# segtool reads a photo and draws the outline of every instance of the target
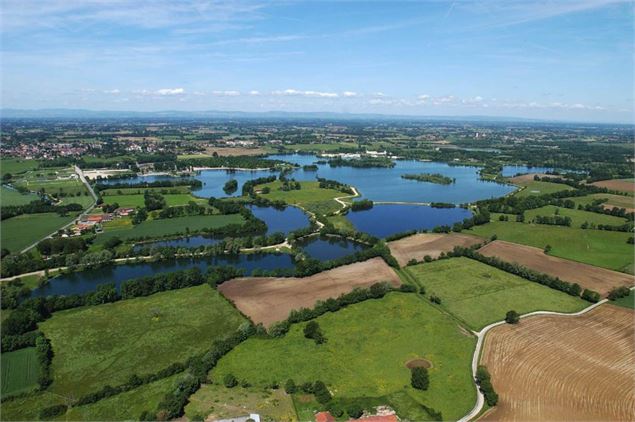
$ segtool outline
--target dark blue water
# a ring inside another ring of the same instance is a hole
[[[451,166],[444,163],[409,160],[398,160],[394,168],[362,168],[340,167],[332,168],[327,164],[319,165],[318,172],[307,172],[300,169],[292,173],[290,177],[300,180],[314,180],[318,177],[335,180],[351,185],[357,188],[362,197],[377,201],[400,202],[443,202],[459,204],[503,196],[513,191],[515,187],[488,181],[480,180],[479,167],[461,166]],[[408,173],[437,173],[456,179],[456,183],[445,185],[402,179],[401,175]],[[310,155],[290,154],[292,155],[273,155],[268,158],[283,160],[301,165],[312,164],[320,159],[314,155]]]
[[[543,173],[550,172],[554,170],[553,168],[543,167],[530,167],[519,165],[514,166],[503,166],[502,172],[502,176],[507,177],[512,177],[520,174],[535,173]]]
[[[352,241],[344,238],[336,237],[319,237],[315,236],[310,238],[306,238],[296,242],[296,245],[304,251],[310,257],[321,261],[337,259],[345,256],[350,255],[368,248],[368,246],[363,244]]]
[[[352,223],[358,231],[362,231],[381,238],[397,233],[413,230],[431,229],[440,225],[452,225],[472,216],[471,211],[461,208],[434,208],[426,206],[412,205],[375,205],[372,209],[354,212],[349,212],[346,216]]]
[[[278,209],[271,207],[267,207],[249,206],[254,215],[265,222],[267,226],[267,236],[277,232],[283,233],[286,235],[290,232],[307,227],[311,224],[309,218],[301,209],[292,206],[288,206],[283,210]]]
[[[50,280],[45,286],[33,290],[32,297],[42,297],[52,295],[61,295],[82,294],[94,291],[98,285],[114,282],[118,288],[122,282],[134,278],[152,275],[157,273],[170,272],[198,267],[204,272],[211,266],[223,266],[227,265],[244,269],[247,276],[255,269],[263,269],[268,270],[294,268],[293,258],[287,254],[275,254],[263,253],[261,254],[245,254],[241,255],[209,257],[200,259],[183,259],[150,263],[115,265],[60,276]]]
[[[356,187],[363,197],[376,201],[417,202],[447,202],[457,204],[503,196],[513,191],[514,187],[489,181],[480,180],[477,167],[463,166],[451,166],[444,163],[409,160],[399,160],[394,168],[361,168],[341,167],[333,168],[326,164],[319,165],[318,171],[306,171],[299,169],[293,172],[289,177],[299,180],[314,180],[318,177],[339,181]],[[193,193],[197,196],[207,198],[211,196],[218,197],[227,197],[222,188],[228,180],[235,179],[238,183],[238,190],[229,196],[241,196],[244,181],[278,174],[277,172],[263,171],[241,171],[231,172],[224,170],[203,170],[195,177],[203,182],[203,187]],[[456,179],[456,183],[445,185],[402,179],[401,175],[408,173],[425,173],[438,173]],[[287,161],[301,166],[314,163],[320,159],[315,155],[290,154],[286,155],[271,155],[267,158]],[[110,181],[106,183],[133,183],[141,181],[153,181],[170,179],[170,176],[143,176],[134,178]],[[527,167],[517,166],[506,166],[511,173],[521,172]],[[533,168],[536,172],[543,168]]]

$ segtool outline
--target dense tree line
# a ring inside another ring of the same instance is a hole
[[[346,184],[342,183],[338,181],[322,178],[318,178],[319,188],[324,189],[331,189],[340,191],[351,195],[354,194],[352,187]]]
[[[246,181],[242,187],[242,195],[244,196],[251,195],[255,194],[254,190],[257,185],[259,185],[273,182],[277,180],[277,177],[274,175],[267,177],[262,177]]]
[[[88,247],[88,245],[84,238],[80,237],[67,238],[58,237],[54,238],[48,238],[39,242],[36,247],[40,254],[47,256],[61,254],[67,254],[85,251]]]
[[[153,190],[146,190],[144,193],[144,204],[147,211],[151,211],[160,209],[165,208],[167,204],[165,198],[159,193]]]
[[[333,158],[328,161],[329,166],[334,167],[342,167],[365,168],[391,168],[395,166],[395,162],[389,158],[383,157],[364,157],[357,159],[346,159],[339,157]]]
[[[139,189],[158,188],[172,188],[180,186],[189,186],[194,189],[201,188],[203,185],[201,180],[190,178],[176,178],[169,180],[160,180],[152,182],[119,183],[108,184],[97,182],[94,187],[96,191],[102,191],[108,189],[122,189],[135,188]]]
[[[548,225],[552,225],[565,226],[570,227],[572,222],[571,218],[567,216],[553,215],[555,216],[542,216],[538,215],[534,217],[533,222],[537,224]]]
[[[231,169],[233,168],[238,169],[272,169],[280,166],[286,164],[284,161],[269,159],[258,156],[213,156],[210,157],[182,159],[177,161],[177,165],[179,169],[186,169],[192,167],[210,167],[214,168],[219,167]]]
[[[9,218],[24,214],[55,213],[64,216],[72,212],[79,212],[83,210],[82,204],[72,203],[64,205],[54,205],[47,201],[43,200],[36,200],[24,205],[20,205],[2,206],[0,209],[0,216],[1,220],[5,220]]]
[[[353,201],[351,205],[351,210],[354,211],[358,211],[372,209],[374,205],[373,201],[367,199],[363,199],[358,201]]]
[[[491,377],[486,367],[485,366],[479,365],[477,369],[476,376],[476,381],[479,388],[485,397],[485,400],[489,406],[495,406],[498,401],[498,396],[493,387],[491,383]]]

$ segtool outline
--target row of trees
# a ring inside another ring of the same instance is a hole
[[[56,213],[62,216],[69,214],[67,213],[79,212],[83,210],[82,204],[72,203],[64,205],[54,205],[47,201],[39,199],[31,202],[25,205],[20,205],[2,206],[0,209],[0,219],[5,220],[19,215],[28,214],[51,213]]]

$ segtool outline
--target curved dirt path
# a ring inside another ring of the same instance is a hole
[[[352,189],[354,193],[353,194],[339,197],[335,197],[334,200],[339,203],[342,207],[343,208],[336,212],[335,211],[335,215],[339,215],[342,210],[346,208],[349,205],[342,200],[343,199],[348,198],[352,198],[360,196],[360,195],[356,188],[352,186],[351,185],[351,189]]]
[[[500,325],[506,324],[505,320],[488,325],[478,332],[473,332],[477,337],[477,344],[473,355],[472,364],[472,371],[473,379],[476,379],[476,372],[480,358],[482,346],[484,341],[485,335],[493,328]],[[608,299],[604,299],[580,311],[573,313],[565,313],[550,311],[537,311],[525,314],[520,316],[521,319],[537,315],[577,316],[584,314],[605,303],[608,302]],[[459,422],[467,422],[473,420],[482,410],[484,403],[484,397],[477,385],[474,383],[477,393],[477,399],[476,403],[470,412],[460,419]]]

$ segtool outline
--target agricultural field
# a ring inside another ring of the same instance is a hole
[[[537,216],[547,216],[552,217],[557,215],[571,218],[571,227],[578,228],[584,223],[596,225],[606,225],[619,226],[625,224],[628,220],[618,217],[580,210],[549,205],[540,208],[529,210],[524,213],[526,222],[530,222]]]
[[[172,376],[138,387],[133,390],[101,400],[92,404],[81,406],[73,407],[63,416],[57,419],[68,421],[97,421],[101,420],[116,421],[126,421],[137,420],[143,411],[155,411],[159,403],[164,397],[169,392],[176,388],[179,380],[185,375],[177,374]]]
[[[272,390],[266,390],[256,387],[242,387],[238,386],[231,389],[227,388],[220,384],[213,384],[205,384],[191,397],[185,409],[185,415],[191,420],[196,420],[200,417],[213,420],[230,418],[251,413],[258,413],[267,420],[282,422],[298,421],[291,396],[285,393],[283,388]]]
[[[423,233],[410,236],[394,241],[388,242],[391,253],[397,260],[401,266],[405,266],[411,259],[423,260],[425,256],[429,256],[435,259],[439,257],[441,253],[452,251],[456,246],[469,247],[483,242],[482,238],[468,234],[456,233],[442,234]]]
[[[529,182],[520,182],[519,185],[523,188],[514,194],[514,195],[518,197],[523,197],[533,195],[543,195],[562,191],[566,191],[575,190],[572,187],[564,184],[530,180]]]
[[[142,188],[129,188],[107,189],[101,190],[100,193],[102,197],[110,196],[125,195],[143,195],[145,191],[150,191],[157,192],[163,194],[187,194],[191,192],[190,186],[174,186],[176,187],[164,188],[166,187]]]
[[[75,216],[71,215],[64,217],[60,216],[56,213],[42,213],[38,214],[25,214],[10,218],[2,221],[2,228],[0,236],[2,247],[16,253],[44,237],[54,232],[74,220]]]
[[[406,267],[405,271],[411,275],[419,286],[425,287],[426,295],[435,295],[441,298],[441,306],[476,331],[491,323],[503,320],[507,311],[514,310],[521,314],[542,310],[566,312],[574,312],[585,308],[589,303],[580,299],[530,281],[471,259],[460,257]]]
[[[584,205],[591,204],[594,200],[601,199],[607,199],[607,201],[602,204],[605,208],[611,209],[615,207],[620,208],[625,208],[629,212],[635,211],[635,198],[632,196],[619,195],[611,194],[600,193],[598,194],[593,194],[581,197],[570,198],[577,204]]]
[[[16,175],[30,170],[34,170],[38,168],[39,164],[37,160],[33,160],[10,158],[5,158],[0,160],[0,173],[3,175],[8,173],[12,175]]]
[[[246,315],[254,322],[268,326],[273,323],[287,318],[291,310],[302,308],[313,308],[317,300],[324,300],[337,297],[352,290],[356,287],[368,287],[377,282],[389,282],[395,286],[400,284],[399,277],[381,258],[377,257],[369,260],[339,267],[304,278],[282,277],[278,278],[268,277],[246,277],[233,279],[220,285],[217,289],[233,303],[242,313]]]
[[[635,180],[631,178],[629,179],[616,179],[600,181],[592,183],[592,185],[600,187],[604,187],[609,189],[628,193],[632,194],[635,193]]]
[[[1,382],[2,398],[12,395],[23,393],[36,389],[38,385],[39,364],[37,358],[35,347],[30,347],[10,352],[5,352],[1,354]]]
[[[176,362],[182,362],[192,356],[206,351],[214,340],[224,337],[237,329],[244,319],[217,291],[205,285],[160,293],[146,297],[124,300],[110,304],[78,308],[55,313],[52,318],[40,323],[40,329],[51,341],[54,353],[51,369],[54,380],[49,391],[59,394],[80,396],[97,390],[107,384],[117,385],[126,381],[131,374],[143,374],[154,373]]]
[[[16,190],[4,186],[0,186],[0,205],[2,206],[25,205],[40,198],[37,195],[32,193],[28,193],[24,194],[19,192]]]
[[[325,189],[319,188],[319,182],[300,182],[301,188],[300,190],[283,191],[279,189],[283,183],[279,181],[275,181],[267,184],[259,185],[258,190],[266,187],[270,187],[270,193],[258,195],[273,201],[279,200],[290,204],[297,205],[310,212],[318,214],[327,214],[341,209],[342,205],[335,201],[334,198],[346,196],[348,194],[332,189]]]
[[[478,250],[482,254],[488,256],[494,256],[504,261],[516,263],[538,272],[547,274],[569,282],[580,284],[584,288],[594,290],[605,296],[612,288],[623,286],[633,286],[635,282],[635,277],[622,273],[577,262],[546,255],[541,249],[498,240],[490,243]]]
[[[104,226],[104,233],[97,235],[96,243],[101,244],[110,238],[119,236],[122,240],[129,239],[147,237],[158,237],[171,235],[184,234],[188,229],[192,232],[198,231],[209,228],[216,228],[232,224],[240,224],[244,223],[243,217],[237,214],[229,215],[209,215],[178,217],[167,219],[147,220],[135,226],[131,224],[130,219],[121,219],[110,222]]]
[[[627,239],[633,235],[625,232],[614,232],[599,230],[588,230],[576,228],[522,223],[493,221],[487,224],[476,226],[465,232],[485,237],[496,235],[498,239],[540,248],[550,245],[551,249],[549,255],[555,256],[596,266],[632,274],[634,261],[633,252],[633,245],[627,243]]]
[[[1,419],[4,421],[35,421],[40,419],[39,415],[42,410],[48,407],[61,404],[65,404],[67,401],[64,397],[45,391],[35,393],[23,396],[16,396],[2,402],[2,409]]]
[[[609,305],[602,305],[580,316],[533,316],[521,320],[519,324],[506,324],[495,327],[487,335],[484,342],[481,363],[487,366],[495,390],[499,396],[499,404],[479,420],[492,421],[531,420],[542,421],[567,420],[635,420],[635,333],[633,329],[633,311]]]
[[[128,194],[124,195],[109,195],[103,197],[104,203],[111,204],[117,203],[120,207],[129,208],[143,207],[145,206],[143,194],[135,195]],[[195,197],[190,194],[164,194],[163,197],[166,201],[167,206],[179,206],[186,205],[191,201],[201,204],[206,204],[207,200]]]
[[[302,152],[325,152],[337,150],[341,148],[346,148],[357,149],[358,147],[357,143],[337,142],[332,143],[325,143],[303,144],[294,144],[284,145],[284,149],[286,150]]]
[[[275,380],[282,383],[292,378],[297,384],[321,379],[333,394],[335,400],[381,397],[383,402],[391,402],[400,416],[416,420],[424,419],[420,403],[442,412],[444,419],[455,420],[468,412],[475,402],[475,393],[470,371],[470,363],[476,340],[451,318],[414,294],[390,293],[382,299],[368,300],[322,316],[316,319],[328,341],[319,345],[302,334],[305,323],[294,324],[284,337],[275,339],[257,338],[248,339],[219,361],[211,376],[214,381],[229,373],[256,386],[264,386]],[[426,359],[430,364],[430,388],[426,391],[414,390],[410,385],[410,371],[405,365],[413,359]]]

